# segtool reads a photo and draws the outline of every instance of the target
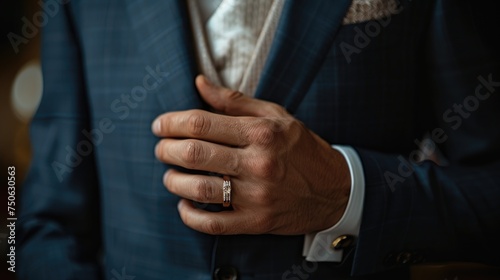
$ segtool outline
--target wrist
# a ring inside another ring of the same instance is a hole
[[[336,214],[332,218],[333,223],[331,223],[329,227],[335,225],[341,219],[344,214],[350,197],[352,184],[351,180],[351,176],[349,166],[346,159],[342,153],[335,149],[332,149],[334,156],[334,161],[337,165],[334,172],[336,181],[334,186],[336,190],[337,195],[336,200],[338,202],[338,206],[336,210]]]

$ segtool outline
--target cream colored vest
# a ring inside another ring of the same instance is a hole
[[[196,47],[197,59],[201,72],[215,83],[241,92],[250,96],[254,95],[271,46],[282,9],[285,0],[217,0],[213,1],[205,0],[188,0],[188,4]]]

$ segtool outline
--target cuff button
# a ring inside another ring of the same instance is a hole
[[[350,235],[342,235],[338,237],[331,243],[331,248],[334,250],[344,249],[349,247],[353,244],[354,240],[354,237]]]

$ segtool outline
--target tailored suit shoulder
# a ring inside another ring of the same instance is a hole
[[[179,198],[168,192],[162,184],[162,176],[169,167],[155,159],[153,150],[158,138],[151,133],[150,124],[161,113],[191,109],[207,109],[195,89],[194,79],[198,72],[186,2],[179,0],[151,1],[75,0],[60,6],[59,12],[49,20],[43,31],[42,56],[44,83],[43,99],[31,125],[33,152],[32,166],[23,188],[17,232],[19,279],[111,279],[126,275],[140,279],[212,279],[216,268],[233,267],[241,279],[316,279],[370,278],[404,279],[407,266],[413,263],[444,261],[471,261],[499,265],[500,199],[500,96],[499,47],[491,37],[497,27],[487,15],[494,10],[486,0],[481,4],[448,0],[395,1],[373,1],[384,6],[364,15],[354,13],[365,1],[332,0],[286,1],[269,56],[257,87],[256,97],[278,103],[329,143],[354,146],[362,161],[366,184],[363,217],[359,236],[342,263],[307,263],[302,256],[303,236],[254,235],[211,236],[188,229],[180,220],[176,206]],[[440,150],[448,165],[442,166],[428,160],[416,162],[420,139],[427,134],[434,141],[428,147]],[[295,267],[308,268],[297,273]]]

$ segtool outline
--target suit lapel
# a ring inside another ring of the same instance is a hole
[[[322,62],[332,45],[337,31],[340,26],[352,0],[318,0],[312,1],[290,0],[285,3],[273,43],[256,92],[256,97],[274,102],[283,105],[289,112],[293,113],[307,91],[320,67]]]
[[[333,43],[335,35],[352,0],[317,0],[313,1],[287,0],[283,9],[282,14],[270,52],[256,91],[256,98],[268,100],[281,104],[293,113],[307,91],[320,67],[322,62]],[[168,73],[156,94],[164,111],[181,110],[205,107],[194,85],[194,79],[197,73],[196,60],[186,1],[172,0],[156,1],[152,4],[145,5],[141,0],[127,0],[127,7],[134,32],[131,36],[135,36],[138,41],[139,50],[144,56],[147,65],[154,69],[158,66],[161,71]]]
[[[145,59],[145,64],[151,69],[158,70],[163,74],[161,86],[155,89],[155,94],[158,98],[163,110],[168,111],[183,110],[202,107],[203,103],[200,99],[194,84],[194,79],[197,73],[196,60],[186,1],[172,0],[155,1],[147,4],[140,0],[127,0],[127,7],[133,31],[132,37],[137,37],[139,51]]]

